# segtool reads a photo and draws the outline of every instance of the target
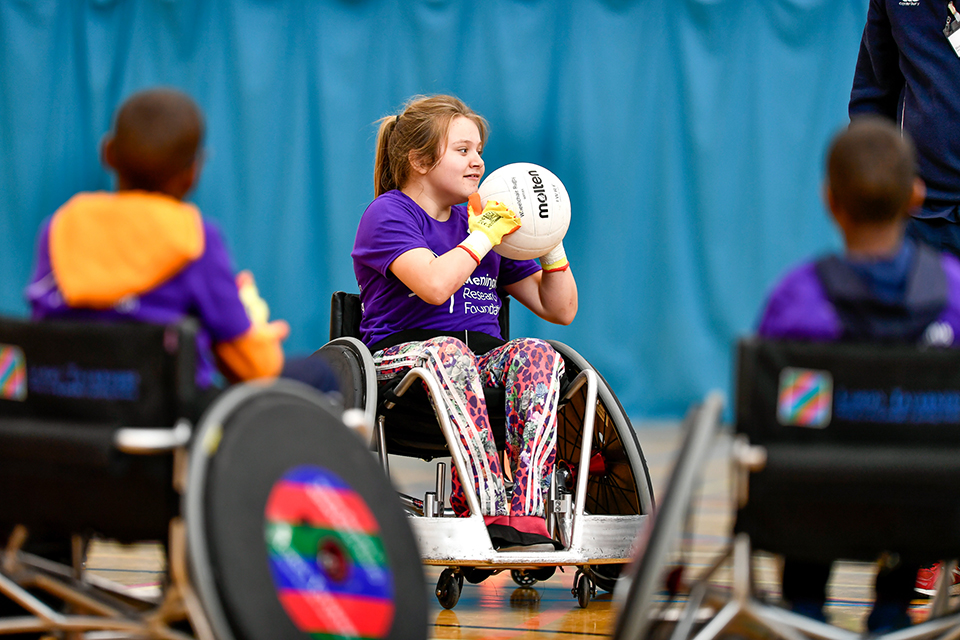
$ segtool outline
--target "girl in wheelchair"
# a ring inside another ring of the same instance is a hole
[[[477,188],[484,173],[482,153],[489,132],[486,121],[454,96],[413,97],[400,114],[380,120],[374,172],[375,198],[360,220],[352,255],[362,303],[361,340],[371,349],[379,381],[399,376],[419,365],[434,371],[443,388],[442,398],[430,398],[458,429],[461,450],[470,464],[484,519],[495,547],[557,543],[546,534],[545,503],[556,454],[556,410],[565,363],[546,341],[523,338],[504,342],[497,319],[504,295],[511,295],[543,319],[565,326],[574,320],[578,304],[576,284],[561,244],[539,260],[512,261],[490,250],[520,225],[518,215],[493,200],[481,209]],[[506,445],[515,487],[509,501],[483,395],[483,385],[506,389]],[[453,469],[450,503],[459,516],[468,512],[461,479]]]

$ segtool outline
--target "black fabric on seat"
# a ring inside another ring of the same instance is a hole
[[[97,533],[126,542],[166,538],[170,519],[179,513],[179,497],[172,488],[173,457],[170,453],[144,456],[122,453],[113,445],[118,428],[128,427],[171,429],[179,418],[196,419],[209,395],[196,390],[195,322],[166,326],[129,323],[34,322],[0,317],[0,355],[5,355],[8,375],[18,368],[25,373],[25,386],[11,376],[0,393],[0,530],[16,524],[26,524],[34,536],[64,536],[76,533]]]
[[[444,437],[440,429],[430,400],[422,385],[414,383],[400,399],[391,393],[402,377],[378,384],[378,415],[386,415],[385,432],[388,451],[393,454],[430,459],[449,455]],[[333,294],[331,300],[331,320],[330,339],[349,337],[359,338],[362,308],[358,294],[339,291]],[[484,393],[494,439],[500,451],[505,447],[505,389],[485,386]],[[507,339],[509,324],[509,298],[504,297],[499,317],[503,337]],[[393,408],[385,410],[384,401],[388,398],[396,402]]]
[[[399,377],[379,385],[380,406],[377,413],[386,412],[388,416],[385,431],[388,451],[393,454],[430,459],[449,455],[446,441],[439,426],[429,395],[422,385],[415,382],[402,397],[396,398],[393,392],[403,377]],[[484,393],[492,434],[498,450],[505,450],[505,395],[504,388],[484,387]],[[391,410],[383,409],[383,403],[388,400],[397,402]]]
[[[197,414],[200,395],[195,386],[196,357],[193,345],[197,325],[192,321],[167,326],[136,323],[101,323],[53,321],[35,322],[0,317],[0,348],[16,347],[26,363],[27,395],[21,399],[12,399],[0,393],[0,417],[64,418],[122,423],[126,426],[171,426],[179,416]]]
[[[762,470],[750,472],[748,502],[737,511],[736,530],[748,533],[754,547],[807,561],[858,560],[870,561],[885,553],[897,554],[903,562],[925,563],[956,556],[960,548],[960,352],[953,350],[922,350],[907,345],[815,344],[752,339],[740,341],[737,354],[736,430],[766,449],[767,461]]]

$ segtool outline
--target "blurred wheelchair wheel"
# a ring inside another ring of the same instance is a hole
[[[219,640],[331,638],[421,638],[427,635],[426,589],[416,543],[391,484],[363,443],[340,422],[337,410],[324,397],[299,384],[281,381],[271,386],[241,385],[224,394],[203,418],[190,453],[190,481],[185,498],[190,571],[207,614]]]

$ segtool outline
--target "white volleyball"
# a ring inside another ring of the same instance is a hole
[[[539,258],[558,245],[564,237],[569,226],[571,211],[569,196],[562,182],[549,170],[536,164],[520,162],[506,165],[497,169],[487,176],[479,186],[479,194],[484,205],[488,199],[502,203],[517,213],[522,219],[521,227],[513,233],[504,237],[500,245],[494,247],[494,251],[505,257],[518,260]]]

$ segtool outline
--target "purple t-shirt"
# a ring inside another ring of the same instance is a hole
[[[763,337],[815,341],[839,341],[843,334],[843,325],[816,272],[816,262],[807,262],[789,272],[774,289],[768,299],[759,323],[758,334]],[[941,261],[947,281],[947,304],[934,326],[928,330],[925,340],[939,346],[960,346],[960,262],[953,255],[941,254]],[[876,269],[881,277],[889,281],[891,277],[889,270],[895,263],[870,265],[863,263],[853,263],[854,267],[869,277],[869,270]],[[908,264],[904,264],[902,278],[906,280]]]
[[[36,320],[50,318],[101,321],[133,320],[161,324],[174,323],[188,316],[198,318],[200,326],[197,336],[198,363],[196,382],[199,387],[206,388],[212,384],[216,367],[211,344],[230,341],[244,334],[250,327],[250,321],[240,300],[230,258],[219,231],[207,221],[203,222],[205,241],[203,254],[170,279],[151,290],[138,296],[125,298],[112,308],[103,310],[67,307],[64,302],[52,272],[49,249],[50,218],[41,228],[38,240],[35,271],[26,290],[26,296],[32,310],[32,318]]]
[[[443,222],[435,220],[402,191],[393,190],[383,194],[372,202],[361,217],[352,254],[363,310],[361,325],[361,340],[369,346],[403,329],[434,329],[444,331],[477,331],[501,338],[497,315],[502,305],[497,289],[518,282],[542,269],[536,260],[516,261],[504,258],[492,251],[485,256],[464,285],[444,305],[432,305],[420,299],[389,270],[394,260],[407,251],[418,248],[427,248],[438,256],[450,251],[469,235],[467,209],[465,205],[454,206],[449,219]]]

